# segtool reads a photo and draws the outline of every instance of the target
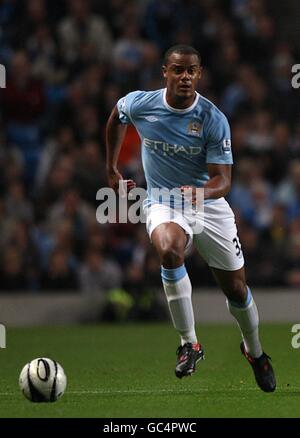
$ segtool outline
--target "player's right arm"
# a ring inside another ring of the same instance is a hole
[[[117,191],[119,187],[119,181],[124,179],[118,170],[117,164],[122,144],[127,130],[127,124],[122,124],[119,117],[119,113],[117,104],[113,109],[108,120],[106,127],[106,164],[108,180],[108,185],[116,191]],[[133,180],[127,180],[127,191],[136,186]]]

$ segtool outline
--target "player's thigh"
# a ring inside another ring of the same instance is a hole
[[[158,251],[162,248],[171,247],[181,251],[186,251],[189,246],[191,245],[193,237],[193,232],[187,221],[180,212],[161,204],[155,204],[145,210],[146,218],[146,227],[150,239]]]
[[[201,233],[194,235],[194,244],[201,255],[211,268],[227,271],[237,271],[244,266],[244,260],[242,251],[237,232],[234,215],[229,205],[223,198],[206,206],[204,212],[204,227]]]

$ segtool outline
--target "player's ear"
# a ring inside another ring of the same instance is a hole
[[[200,79],[202,75],[203,66],[202,68],[200,65],[198,75],[198,79]]]
[[[164,64],[162,67],[162,69],[163,77],[166,78],[167,76],[167,68]]]

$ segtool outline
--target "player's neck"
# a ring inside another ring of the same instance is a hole
[[[170,106],[175,109],[184,109],[188,108],[192,105],[196,98],[196,91],[193,96],[187,97],[173,95],[169,94],[167,89],[166,96],[166,100],[169,106]]]

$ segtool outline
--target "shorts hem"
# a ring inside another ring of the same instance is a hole
[[[214,265],[208,263],[208,266],[211,268],[219,269],[220,270],[229,271],[233,272],[238,270],[242,268],[243,266],[244,268],[245,263],[243,262],[239,267],[235,267],[233,270],[231,266],[230,268],[226,267],[222,266],[223,267],[218,266],[214,266]]]

